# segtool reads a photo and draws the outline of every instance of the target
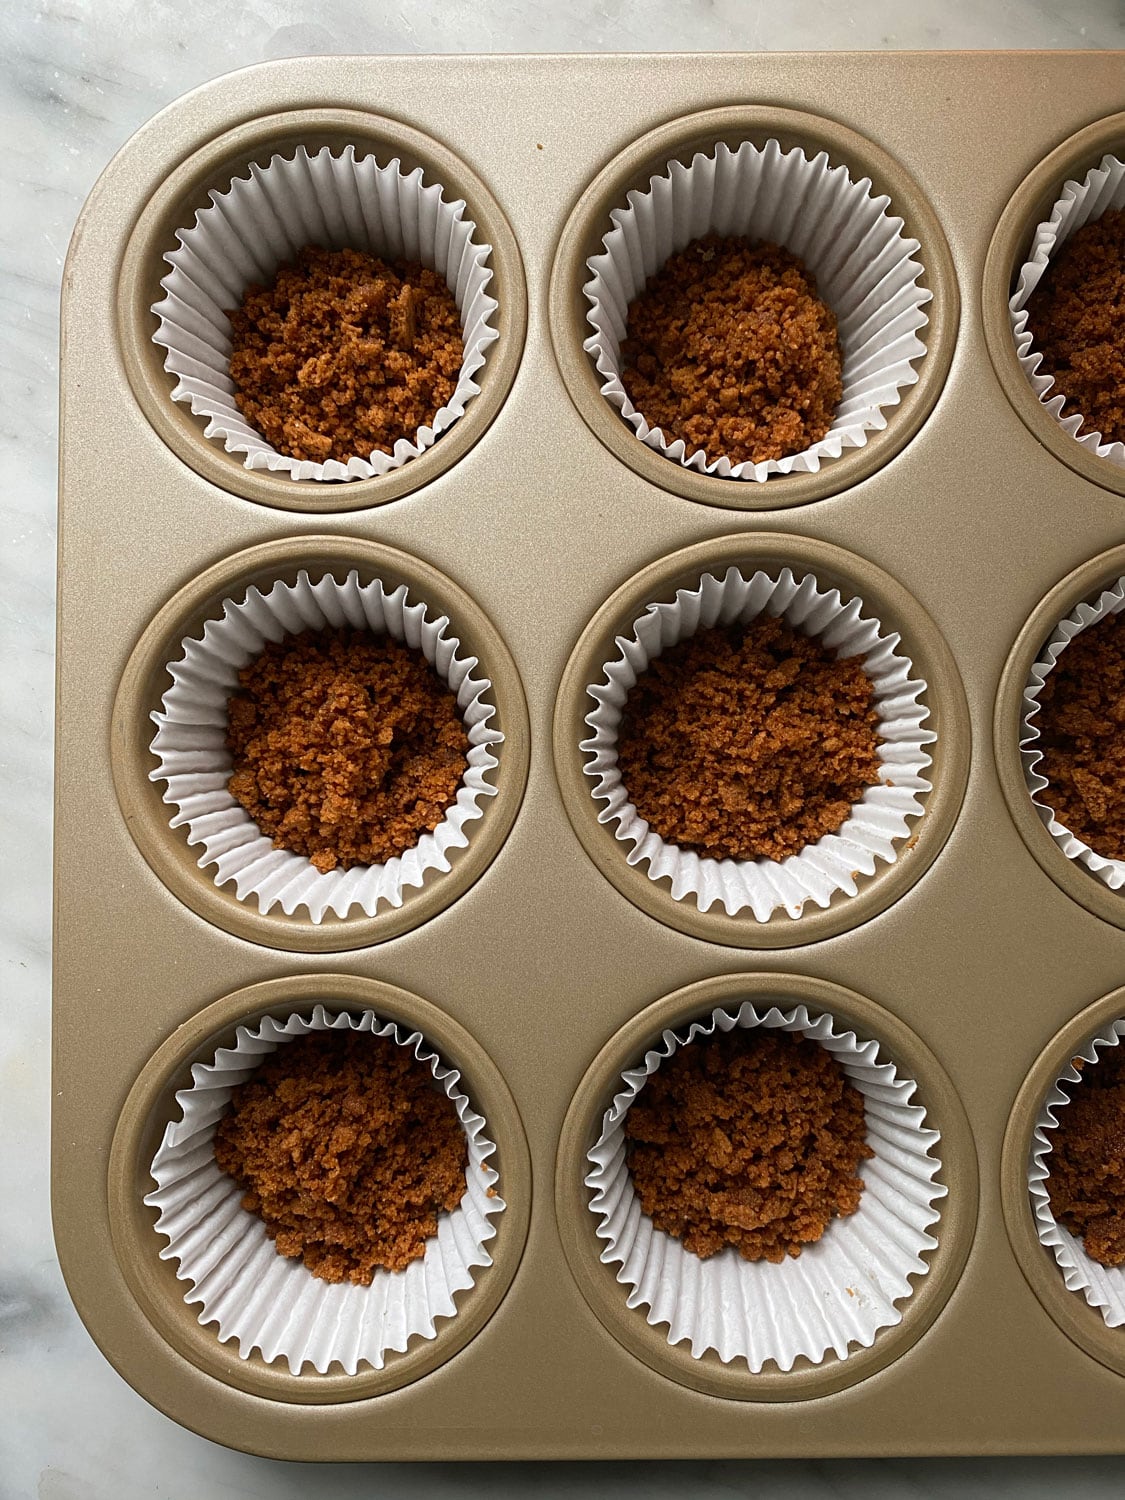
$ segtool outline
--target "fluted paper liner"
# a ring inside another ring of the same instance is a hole
[[[586,688],[597,706],[584,719],[594,733],[581,742],[600,822],[613,824],[616,839],[630,846],[625,856],[631,865],[645,864],[651,880],[670,879],[673,899],[694,901],[703,912],[719,901],[730,916],[749,908],[755,920],[764,922],[779,908],[798,919],[808,901],[823,909],[837,892],[856,895],[858,875],[873,875],[878,861],[893,863],[932,786],[923,773],[932,760],[924,747],[937,737],[923,725],[930,712],[922,700],[927,684],[913,676],[912,662],[900,651],[900,637],[866,614],[859,598],[845,604],[838,590],[822,590],[812,574],[798,578],[786,567],[775,579],[761,570],[747,576],[732,565],[722,577],[706,573],[696,588],[678,590],[673,602],[652,603],[617,641],[618,655],[603,666],[603,680]],[[746,623],[762,613],[783,617],[796,630],[817,638],[840,658],[859,656],[874,686],[874,704],[879,720],[879,782],[866,790],[840,829],[780,861],[713,859],[664,841],[630,801],[617,762],[617,738],[628,693],[655,657],[700,629]]]
[[[1082,1241],[1056,1220],[1052,1213],[1048,1189],[1053,1144],[1051,1134],[1059,1125],[1059,1114],[1074,1098],[1059,1085],[1080,1083],[1097,1064],[1099,1052],[1118,1045],[1125,1034],[1125,1019],[1119,1019],[1108,1026],[1074,1054],[1083,1058],[1089,1066],[1082,1072],[1069,1063],[1049,1092],[1040,1111],[1033,1134],[1028,1180],[1034,1219],[1039,1239],[1052,1253],[1061,1271],[1068,1289],[1082,1294],[1089,1305],[1100,1312],[1109,1327],[1125,1326],[1125,1267],[1105,1267],[1086,1254]]]
[[[234,1047],[218,1049],[212,1061],[192,1066],[192,1086],[175,1094],[180,1116],[169,1122],[149,1170],[158,1187],[143,1200],[158,1211],[156,1229],[167,1241],[160,1258],[175,1261],[177,1278],[189,1284],[184,1300],[199,1307],[199,1323],[216,1325],[220,1342],[236,1341],[242,1359],[257,1349],[268,1363],[283,1358],[295,1375],[307,1364],[323,1374],[335,1363],[352,1375],[364,1364],[381,1369],[389,1352],[405,1350],[411,1337],[434,1338],[437,1321],[456,1315],[455,1294],[473,1285],[475,1269],[492,1264],[486,1244],[497,1233],[492,1218],[506,1207],[501,1197],[488,1195],[500,1179],[487,1160],[496,1150],[461,1086],[459,1071],[444,1064],[419,1032],[377,1018],[373,1012],[334,1014],[318,1004],[309,1015],[293,1014],[283,1021],[267,1017],[255,1027],[238,1026]],[[409,1048],[454,1104],[468,1143],[467,1191],[455,1211],[439,1215],[438,1232],[427,1240],[424,1256],[397,1273],[378,1269],[370,1286],[326,1282],[313,1276],[300,1260],[279,1255],[260,1218],[241,1207],[242,1190],[214,1163],[214,1133],[236,1086],[248,1079],[265,1056],[299,1036],[331,1029],[370,1033]]]
[[[913,1102],[916,1082],[900,1077],[874,1041],[861,1042],[826,1013],[812,1018],[804,1005],[760,1011],[748,1000],[736,1009],[719,1008],[679,1032],[666,1029],[638,1066],[621,1074],[622,1087],[603,1117],[601,1135],[587,1155],[592,1168],[586,1177],[604,1262],[618,1265],[617,1280],[628,1287],[628,1306],[643,1309],[651,1326],[667,1325],[670,1345],[688,1340],[694,1358],[714,1349],[724,1363],[744,1359],[755,1374],[771,1361],[785,1372],[802,1356],[817,1364],[831,1351],[843,1360],[855,1347],[870,1347],[879,1330],[900,1322],[899,1304],[913,1292],[912,1279],[928,1272],[925,1256],[938,1242],[928,1231],[941,1215],[935,1205],[947,1190],[934,1180],[940,1166],[938,1133],[925,1125],[925,1108]],[[868,1144],[876,1154],[858,1169],[865,1185],[856,1214],[832,1220],[821,1239],[779,1264],[745,1261],[732,1246],[705,1260],[656,1227],[641,1209],[627,1166],[622,1121],[650,1077],[677,1048],[716,1033],[761,1026],[802,1034],[826,1047],[864,1097]]]
[[[1079,435],[1085,421],[1084,415],[1074,411],[1064,418],[1065,396],[1055,390],[1054,378],[1038,371],[1044,356],[1035,348],[1027,314],[1027,303],[1045,273],[1055,251],[1061,249],[1078,229],[1102,216],[1107,210],[1125,208],[1125,162],[1107,154],[1098,166],[1090,169],[1083,181],[1067,180],[1047,219],[1037,225],[1025,263],[1020,268],[1009,307],[1018,360],[1041,404],[1067,433],[1091,453],[1125,468],[1125,441],[1102,441],[1101,433],[1093,429]]]
[[[357,906],[372,917],[382,902],[400,907],[405,890],[450,869],[449,853],[468,844],[472,822],[483,815],[482,803],[497,792],[487,778],[499,765],[495,752],[504,735],[492,724],[496,712],[486,698],[492,684],[479,673],[477,657],[464,655],[450,619],[409,596],[405,583],[390,591],[378,579],[364,584],[353,569],[342,582],[329,574],[313,583],[303,570],[293,585],[278,581],[264,591],[252,585],[241,598],[224,600],[222,618],[207,621],[201,636],[184,639],[178,659],[167,664],[172,683],[152,718],[158,729],[150,747],[158,762],[149,779],[167,783],[163,799],[175,809],[169,826],[186,829],[188,844],[203,847],[198,867],[212,869],[216,885],[232,883],[239,901],[255,900],[264,914],[278,904],[287,915],[304,906],[315,923],[331,912],[344,918]],[[256,658],[270,640],[325,626],[365,628],[418,649],[455,695],[468,737],[467,767],[453,803],[434,830],[423,834],[415,846],[385,863],[320,872],[307,857],[274,846],[227,789],[233,762],[226,746],[228,697],[238,689],[238,670]]]
[[[1043,756],[1039,745],[1040,730],[1036,722],[1039,709],[1039,697],[1046,677],[1054,668],[1068,645],[1081,632],[1107,615],[1120,613],[1125,607],[1125,578],[1121,578],[1103,592],[1094,604],[1082,602],[1056,626],[1032,669],[1024,692],[1020,750],[1025,776],[1034,805],[1056,844],[1067,857],[1081,864],[1106,886],[1116,891],[1125,885],[1125,862],[1100,856],[1061,822],[1050,805],[1050,785],[1038,769]]]
[[[890,198],[874,194],[869,178],[853,181],[846,166],[831,167],[826,152],[811,159],[797,147],[784,151],[775,139],[760,147],[745,141],[734,151],[721,142],[710,155],[697,153],[689,165],[671,161],[664,174],[652,177],[647,192],[633,191],[611,215],[613,227],[603,239],[603,250],[587,262],[591,276],[585,287],[591,333],[584,344],[602,378],[602,393],[646,444],[682,466],[721,477],[762,482],[777,474],[818,472],[822,464],[866,443],[868,432],[886,427],[888,412],[919,377],[915,367],[927,350],[918,333],[929,323],[925,308],[933,294],[917,282],[924,269],[915,258],[920,242],[905,235],[903,220],[890,213]],[[816,280],[818,294],[835,312],[843,355],[843,394],[828,434],[806,450],[774,461],[731,463],[727,455],[688,449],[682,439],[670,440],[635,408],[621,381],[621,349],[629,304],[672,255],[709,232],[779,243],[803,260]]]
[[[161,282],[165,296],[151,308],[160,323],[153,340],[166,350],[165,369],[177,377],[171,399],[189,404],[193,414],[207,418],[205,436],[222,442],[228,452],[244,454],[244,467],[283,473],[295,480],[356,480],[386,474],[428,449],[461,415],[480,388],[476,379],[486,360],[488,346],[499,336],[493,320],[498,304],[489,291],[491,246],[481,240],[463,200],[447,201],[440,185],[425,182],[420,168],[404,174],[397,159],[384,166],[349,145],[335,155],[328,146],[312,155],[300,146],[291,156],[275,155],[264,168],[255,163],[224,192],[214,191],[191,225],[177,231],[178,248],[164,257],[171,269]],[[269,282],[278,268],[311,243],[325,249],[354,248],[388,260],[407,258],[441,274],[457,301],[465,353],[454,393],[429,426],[396,440],[393,450],[320,463],[288,457],[276,451],[246,420],[236,406],[229,368],[231,333],[228,312],[239,307],[248,284]]]

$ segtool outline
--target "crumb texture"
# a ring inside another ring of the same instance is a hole
[[[279,452],[291,458],[322,463],[330,459],[369,458],[373,451],[391,452],[399,438],[413,440],[419,427],[432,425],[437,413],[452,398],[463,359],[461,323],[455,299],[441,276],[411,261],[389,263],[350,248],[333,252],[308,245],[292,263],[284,263],[268,285],[250,284],[239,309],[227,311],[233,335],[230,368],[237,406],[247,422]]]
[[[625,787],[638,812],[665,841],[713,858],[780,860],[841,827],[865,789],[879,781],[879,737],[873,685],[858,657],[839,660],[815,639],[798,633],[779,617],[761,615],[742,627],[704,629],[656,657],[628,694],[618,741],[618,763]]]
[[[242,1207],[261,1218],[280,1255],[299,1259],[320,1280],[370,1285],[377,1268],[399,1271],[424,1254],[426,1240],[437,1232],[439,1214],[456,1209],[466,1189],[467,1141],[451,1099],[435,1085],[430,1068],[416,1059],[409,1048],[366,1032],[314,1032],[278,1047],[236,1091],[216,1130],[214,1152],[217,1165],[243,1189]]]
[[[1077,1057],[1073,1063],[1082,1073],[1080,1082],[1061,1086],[1072,1102],[1058,1109],[1058,1128],[1048,1135],[1053,1145],[1047,1160],[1050,1175],[1046,1184],[1054,1217],[1083,1242],[1087,1255],[1107,1267],[1125,1265],[1125,1046],[1119,1045],[1103,1050],[1092,1065]]]
[[[737,1028],[680,1047],[651,1077],[624,1119],[628,1165],[641,1206],[657,1228],[682,1241],[686,1248],[704,1259],[732,1245],[745,1260],[780,1262],[821,1238],[834,1218],[855,1213],[864,1187],[859,1163],[875,1154],[867,1144],[863,1098],[838,1063],[816,1040],[770,1029]]]
[[[1039,698],[1038,723],[1043,757],[1037,768],[1050,785],[1040,795],[1063,825],[1103,858],[1125,860],[1125,626],[1120,615],[1106,615],[1073,638],[1045,679]]]
[[[1038,373],[1051,376],[1065,399],[1063,416],[1082,415],[1081,435],[1099,431],[1104,442],[1125,442],[1125,211],[1112,209],[1079,229],[1051,259],[1047,269],[1028,301],[1027,313],[1034,349],[1044,355]]]
[[[308,857],[319,871],[382,863],[414,846],[425,831],[433,831],[455,799],[467,762],[468,738],[453,695],[420,653],[388,636],[350,629],[308,631],[271,644],[239,673],[240,688],[228,701],[228,744],[234,765],[228,789],[275,846]]]
[[[708,235],[671,257],[629,306],[622,350],[622,383],[636,409],[671,442],[682,438],[689,456],[702,448],[709,463],[725,455],[732,464],[775,460],[804,451],[827,435],[842,395],[842,354],[834,312],[817,296],[815,280],[799,259],[776,244]]]

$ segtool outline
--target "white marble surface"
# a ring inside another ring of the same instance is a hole
[[[1113,0],[890,0],[851,6],[828,0],[780,4],[730,0],[571,0],[557,7],[538,0],[304,0],[196,0],[191,6],[155,0],[3,0],[0,10],[0,311],[4,352],[0,367],[0,1080],[0,1500],[188,1500],[195,1497],[501,1494],[563,1496],[583,1489],[628,1496],[724,1496],[760,1490],[776,1497],[1110,1496],[1125,1493],[1125,1460],[1027,1460],[579,1466],[307,1466],[276,1464],[226,1451],[178,1428],[135,1395],[96,1351],[69,1304],[54,1257],[48,1203],[51,754],[58,282],[72,223],[98,172],[128,135],[158,108],[196,84],[239,65],[303,53],[667,49],[897,48],[1125,46],[1125,3]]]

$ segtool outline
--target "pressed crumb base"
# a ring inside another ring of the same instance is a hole
[[[704,1259],[732,1245],[745,1260],[779,1262],[800,1254],[802,1246],[820,1239],[834,1218],[855,1213],[864,1187],[858,1164],[875,1154],[866,1143],[865,1103],[838,1063],[820,1044],[803,1036],[762,1028],[738,1028],[681,1046],[650,1077],[624,1119],[628,1167],[642,1208],[657,1228],[681,1240],[687,1249]]]
[[[377,1269],[400,1270],[425,1253],[425,1241],[437,1232],[439,1213],[455,1210],[466,1191],[467,1142],[453,1103],[435,1084],[430,1069],[392,1039],[354,1031],[314,1032],[279,1046],[235,1092],[214,1136],[215,1163],[244,1189],[242,1206],[261,1218],[280,1255],[300,1259],[313,1275],[325,1281],[369,1285]]]
[[[443,277],[417,263],[399,260],[392,264],[357,250],[330,251],[307,245],[293,262],[281,265],[269,285],[250,284],[239,309],[228,311],[232,332],[230,371],[239,412],[278,452],[298,460],[347,462],[351,457],[369,458],[374,451],[391,452],[399,439],[413,440],[420,426],[432,427],[437,412],[451,400],[463,360],[463,340],[457,304]]]
[[[1045,679],[1039,697],[1038,723],[1043,758],[1037,768],[1049,784],[1039,797],[1051,808],[1059,822],[1096,853],[1107,859],[1125,859],[1125,625],[1120,614],[1108,614],[1072,638]]]
[[[1051,376],[1057,389],[1049,393],[1065,395],[1064,416],[1083,415],[1081,434],[1099,432],[1103,442],[1125,442],[1125,210],[1111,210],[1077,230],[1052,259],[1026,306],[1034,350],[1043,356],[1038,373]]]
[[[761,615],[743,626],[701,630],[655,658],[628,694],[618,738],[618,764],[626,790],[638,813],[664,841],[712,858],[780,860],[841,827],[867,787],[879,782],[879,737],[873,685],[857,656],[839,660],[816,639],[800,634],[779,617]]]
[[[672,256],[628,307],[626,336],[621,346],[621,381],[633,404],[652,428],[660,428],[667,442],[683,439],[689,456],[702,448],[709,463],[725,455],[732,464],[775,460],[803,451],[827,435],[842,395],[842,354],[834,313],[817,295],[815,281],[801,260],[777,244],[711,234]]]
[[[331,628],[282,638],[239,672],[240,689],[228,700],[228,744],[234,762],[228,790],[275,846],[309,858],[318,871],[381,863],[415,846],[422,834],[435,828],[454,801],[467,765],[468,738],[454,696],[420,653],[388,637],[360,630]]]
[[[1101,1052],[1095,1064],[1076,1057],[1073,1065],[1083,1073],[1080,1082],[1060,1085],[1071,1101],[1058,1110],[1058,1128],[1049,1134],[1052,1144],[1047,1163],[1050,1174],[1046,1182],[1052,1213],[1061,1224],[1082,1240],[1087,1254],[1105,1267],[1125,1266],[1125,1046],[1118,1045]]]

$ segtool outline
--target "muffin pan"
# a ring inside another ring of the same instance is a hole
[[[1125,1334],[1074,1290],[1037,1234],[1028,1174],[1036,1121],[1070,1058],[1123,1017],[1125,897],[1064,854],[1033,807],[1018,749],[1027,676],[1059,620],[1125,575],[1121,472],[1075,444],[1036,400],[1011,346],[1010,279],[1063,182],[1125,147],[1123,54],[316,59],[273,63],[203,87],[154,118],[113,159],[81,214],[64,276],[57,699],[53,1194],[58,1257],[82,1319],[115,1367],[156,1407],[217,1442],[283,1458],[672,1457],[1121,1451]],[[193,1069],[267,1017],[311,1016],[317,1006],[420,1033],[483,1118],[502,1199],[488,1256],[434,1327],[351,1374],[240,1351],[199,1320],[157,1231],[150,1164]],[[696,1023],[749,1004],[756,1015],[803,1015],[865,1067],[890,1061],[935,1140],[934,1219],[908,1294],[820,1359],[727,1359],[650,1321],[607,1259],[585,1178],[621,1077]],[[587,266],[630,193],[697,153],[773,140],[868,179],[918,247],[925,352],[866,440],[809,470],[744,482],[684,467],[641,441],[607,400],[588,352]],[[387,473],[333,484],[247,467],[172,395],[152,311],[176,236],[215,191],[281,152],[351,147],[442,187],[489,245],[496,334],[465,412],[431,446]],[[891,633],[921,689],[928,763],[908,832],[831,884],[762,909],[697,899],[627,856],[589,776],[590,687],[638,619],[731,570],[811,580]],[[356,574],[441,616],[487,685],[496,760],[463,844],[368,912],[248,898],[174,821],[152,750],[153,723],[184,643],[252,588],[308,586]]]

